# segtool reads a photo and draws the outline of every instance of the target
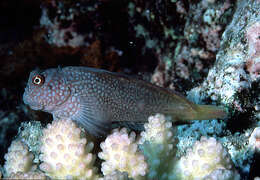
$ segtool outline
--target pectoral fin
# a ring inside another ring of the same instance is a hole
[[[76,115],[74,115],[72,119],[76,121],[82,125],[90,134],[97,136],[101,136],[106,134],[110,131],[111,127],[111,123],[109,117],[102,108],[102,106],[100,105],[95,97],[80,97],[80,106],[79,110]]]

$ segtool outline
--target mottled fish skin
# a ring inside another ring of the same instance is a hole
[[[183,97],[171,91],[154,85],[145,81],[128,77],[128,76],[110,72],[104,70],[85,67],[66,67],[62,68],[54,68],[43,71],[36,70],[31,72],[23,97],[24,103],[30,106],[32,109],[45,111],[51,113],[55,119],[69,118],[82,124],[86,130],[95,135],[105,134],[110,128],[110,124],[115,121],[130,122],[142,122],[147,120],[150,115],[157,113],[171,114],[177,120],[206,119],[221,117],[225,114],[224,110],[214,106],[206,106],[202,108],[190,102]],[[209,112],[204,113],[203,109]],[[201,117],[198,113],[203,114]]]

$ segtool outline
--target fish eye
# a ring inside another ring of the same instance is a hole
[[[40,75],[37,75],[33,77],[32,80],[33,84],[38,85],[42,85],[44,82],[44,76]]]

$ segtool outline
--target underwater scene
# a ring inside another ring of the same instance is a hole
[[[0,0],[0,7],[0,179],[51,179],[88,180],[260,180],[260,0],[20,0],[16,1]]]

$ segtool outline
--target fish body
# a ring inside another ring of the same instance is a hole
[[[215,106],[197,105],[189,101],[180,95],[170,90],[162,88],[142,80],[129,77],[128,76],[99,69],[84,67],[69,67],[48,69],[43,71],[36,70],[31,72],[23,97],[25,104],[29,105],[32,109],[45,111],[51,113],[54,119],[61,119],[68,118],[78,122],[83,125],[86,130],[95,135],[103,134],[110,129],[111,122],[121,122],[138,123],[146,121],[151,114],[161,113],[173,116],[174,120],[212,119],[225,116],[225,111],[221,108]]]

